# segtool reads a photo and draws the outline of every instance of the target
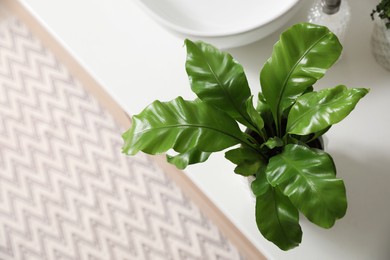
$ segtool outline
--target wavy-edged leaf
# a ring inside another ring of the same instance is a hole
[[[269,149],[273,149],[277,147],[282,147],[284,145],[283,140],[278,137],[271,137],[273,138],[269,138],[266,142],[261,145],[264,146],[265,146],[269,148]]]
[[[258,100],[257,104],[256,109],[260,114],[264,122],[264,126],[267,134],[269,135],[267,136],[276,136],[274,122],[271,110],[269,105],[267,104],[263,94],[260,91],[258,94]]]
[[[303,93],[319,79],[323,77],[326,71],[339,57],[341,53],[342,47],[336,36],[325,27],[307,23],[301,23],[293,26],[281,34],[280,39],[274,46],[271,58],[265,64],[260,74],[260,78],[263,95],[270,106],[275,122],[277,122],[285,109],[292,105],[296,98]]]
[[[247,142],[244,136],[235,120],[222,111],[201,101],[187,101],[180,97],[171,101],[165,102],[155,101],[141,112],[140,114],[133,116],[132,125],[130,129],[123,134],[124,141],[123,152],[133,155],[140,151],[151,154],[156,154],[165,152],[172,148],[179,153],[184,153],[196,148],[201,151],[206,152],[212,152],[219,151],[242,142]]]
[[[256,197],[260,196],[266,193],[270,187],[270,184],[266,178],[265,169],[264,167],[263,171],[259,171],[256,175],[254,180],[251,183],[251,187],[252,191],[255,196]]]
[[[210,152],[205,152],[201,151],[196,148],[194,148],[184,153],[181,153],[174,156],[168,155],[166,157],[168,162],[174,165],[179,169],[184,169],[189,165],[203,162],[207,160],[211,154]]]
[[[261,168],[265,166],[265,162],[261,159],[260,154],[251,148],[243,146],[244,147],[239,147],[232,150],[227,151],[225,154],[225,158],[237,165],[234,172],[241,175],[246,176],[256,175]]]
[[[246,102],[246,110],[250,118],[254,125],[254,128],[251,128],[252,130],[258,132],[259,134],[264,127],[264,122],[259,112],[254,108],[253,103],[253,96],[251,96]]]
[[[211,45],[200,41],[194,43],[186,38],[185,43],[187,50],[186,70],[189,78],[192,90],[201,100],[219,108],[227,113],[235,119],[249,127],[251,124],[246,109],[245,103],[251,95],[246,76],[242,67],[239,63],[235,61],[229,53],[223,52]]]
[[[298,211],[287,197],[280,191],[278,187],[273,187],[269,184],[267,182],[266,178],[256,178],[256,180],[252,182],[252,187],[257,188],[256,203],[256,222],[259,230],[265,238],[272,242],[283,250],[289,250],[299,245],[302,238],[302,231],[299,222],[299,213]]]
[[[332,125],[337,123],[344,119],[355,107],[359,100],[365,96],[368,92],[368,90],[363,88],[355,88],[349,89],[342,85],[332,88],[326,89],[316,92],[311,92],[299,97],[291,109],[288,117],[287,132],[291,134],[304,135],[317,132],[327,128]]]
[[[258,95],[258,100],[257,104],[256,109],[260,114],[263,118],[264,115],[271,115],[267,117],[272,119],[272,115],[270,107],[267,103],[263,94],[264,93],[259,92]]]
[[[334,225],[335,220],[342,218],[345,215],[347,207],[346,193],[344,183],[341,179],[337,179],[335,173],[335,167],[332,158],[322,150],[312,149],[300,145],[290,144],[285,147],[282,153],[271,158],[266,170],[267,180],[274,186],[279,187],[282,191],[301,212],[312,222],[324,228],[329,228]]]

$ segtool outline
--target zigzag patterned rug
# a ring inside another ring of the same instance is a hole
[[[181,189],[167,177],[148,156],[127,157],[121,154],[122,130],[112,117],[93,96],[88,93],[83,87],[39,40],[34,37],[26,26],[13,16],[0,23],[0,259],[103,259],[242,259],[240,253],[202,213],[200,209],[184,195]]]

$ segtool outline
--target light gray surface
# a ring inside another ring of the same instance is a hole
[[[302,218],[304,237],[300,247],[288,252],[282,252],[258,235],[254,221],[254,206],[245,187],[239,177],[233,174],[233,166],[224,159],[222,154],[211,157],[209,161],[203,165],[191,167],[186,170],[192,179],[217,205],[254,244],[272,258],[281,259],[390,259],[389,243],[390,239],[390,190],[387,185],[390,181],[390,141],[388,137],[390,130],[389,104],[390,92],[390,73],[384,70],[376,64],[370,52],[370,36],[373,25],[369,15],[378,1],[368,1],[350,1],[352,11],[351,24],[346,36],[343,57],[315,87],[320,88],[344,84],[350,87],[370,87],[371,91],[346,120],[335,126],[329,131],[329,151],[333,156],[337,166],[339,176],[345,179],[349,204],[347,215],[330,230],[325,230],[315,227]],[[137,113],[155,99],[169,100],[179,95],[189,98],[195,97],[190,90],[184,69],[185,53],[182,41],[160,27],[140,10],[132,1],[119,0],[99,1],[21,0],[27,4],[68,47],[129,113]],[[244,65],[253,93],[259,90],[259,71],[262,65],[270,55],[273,44],[277,41],[280,31],[263,40],[247,46],[229,50],[236,59]],[[306,1],[302,9],[290,24],[304,20],[310,1]]]

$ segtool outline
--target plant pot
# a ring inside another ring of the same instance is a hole
[[[386,70],[390,71],[390,29],[386,29],[385,21],[377,16],[374,16],[374,25],[372,34],[371,39],[371,47],[372,53],[377,63],[381,65]]]

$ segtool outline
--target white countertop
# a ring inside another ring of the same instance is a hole
[[[339,84],[344,84],[349,87],[368,87],[372,90],[358,105],[348,118],[332,128],[327,135],[329,140],[328,150],[335,160],[339,176],[345,180],[349,205],[346,216],[329,231],[316,227],[302,217],[303,241],[298,248],[285,252],[263,239],[257,230],[254,219],[254,204],[242,179],[233,173],[234,166],[223,158],[223,153],[214,155],[204,164],[188,167],[186,171],[190,177],[252,242],[268,257],[276,259],[390,259],[390,118],[389,114],[390,84],[390,72],[386,71],[376,64],[370,52],[370,37],[372,25],[369,14],[379,0],[349,1],[352,8],[352,17],[350,29],[347,33],[343,57],[317,84],[318,87],[332,87]],[[185,50],[182,40],[175,37],[154,22],[132,0],[102,0],[98,1],[86,0],[19,0],[27,6],[109,92],[125,110],[131,114],[136,114],[155,99],[170,100],[179,95],[189,99],[196,97],[191,93],[184,67],[185,59]],[[248,46],[227,50],[244,66],[253,94],[260,90],[258,77],[261,66],[270,55],[273,44],[277,41],[280,31],[264,39]],[[289,24],[304,21],[309,4],[307,0],[302,9]]]

